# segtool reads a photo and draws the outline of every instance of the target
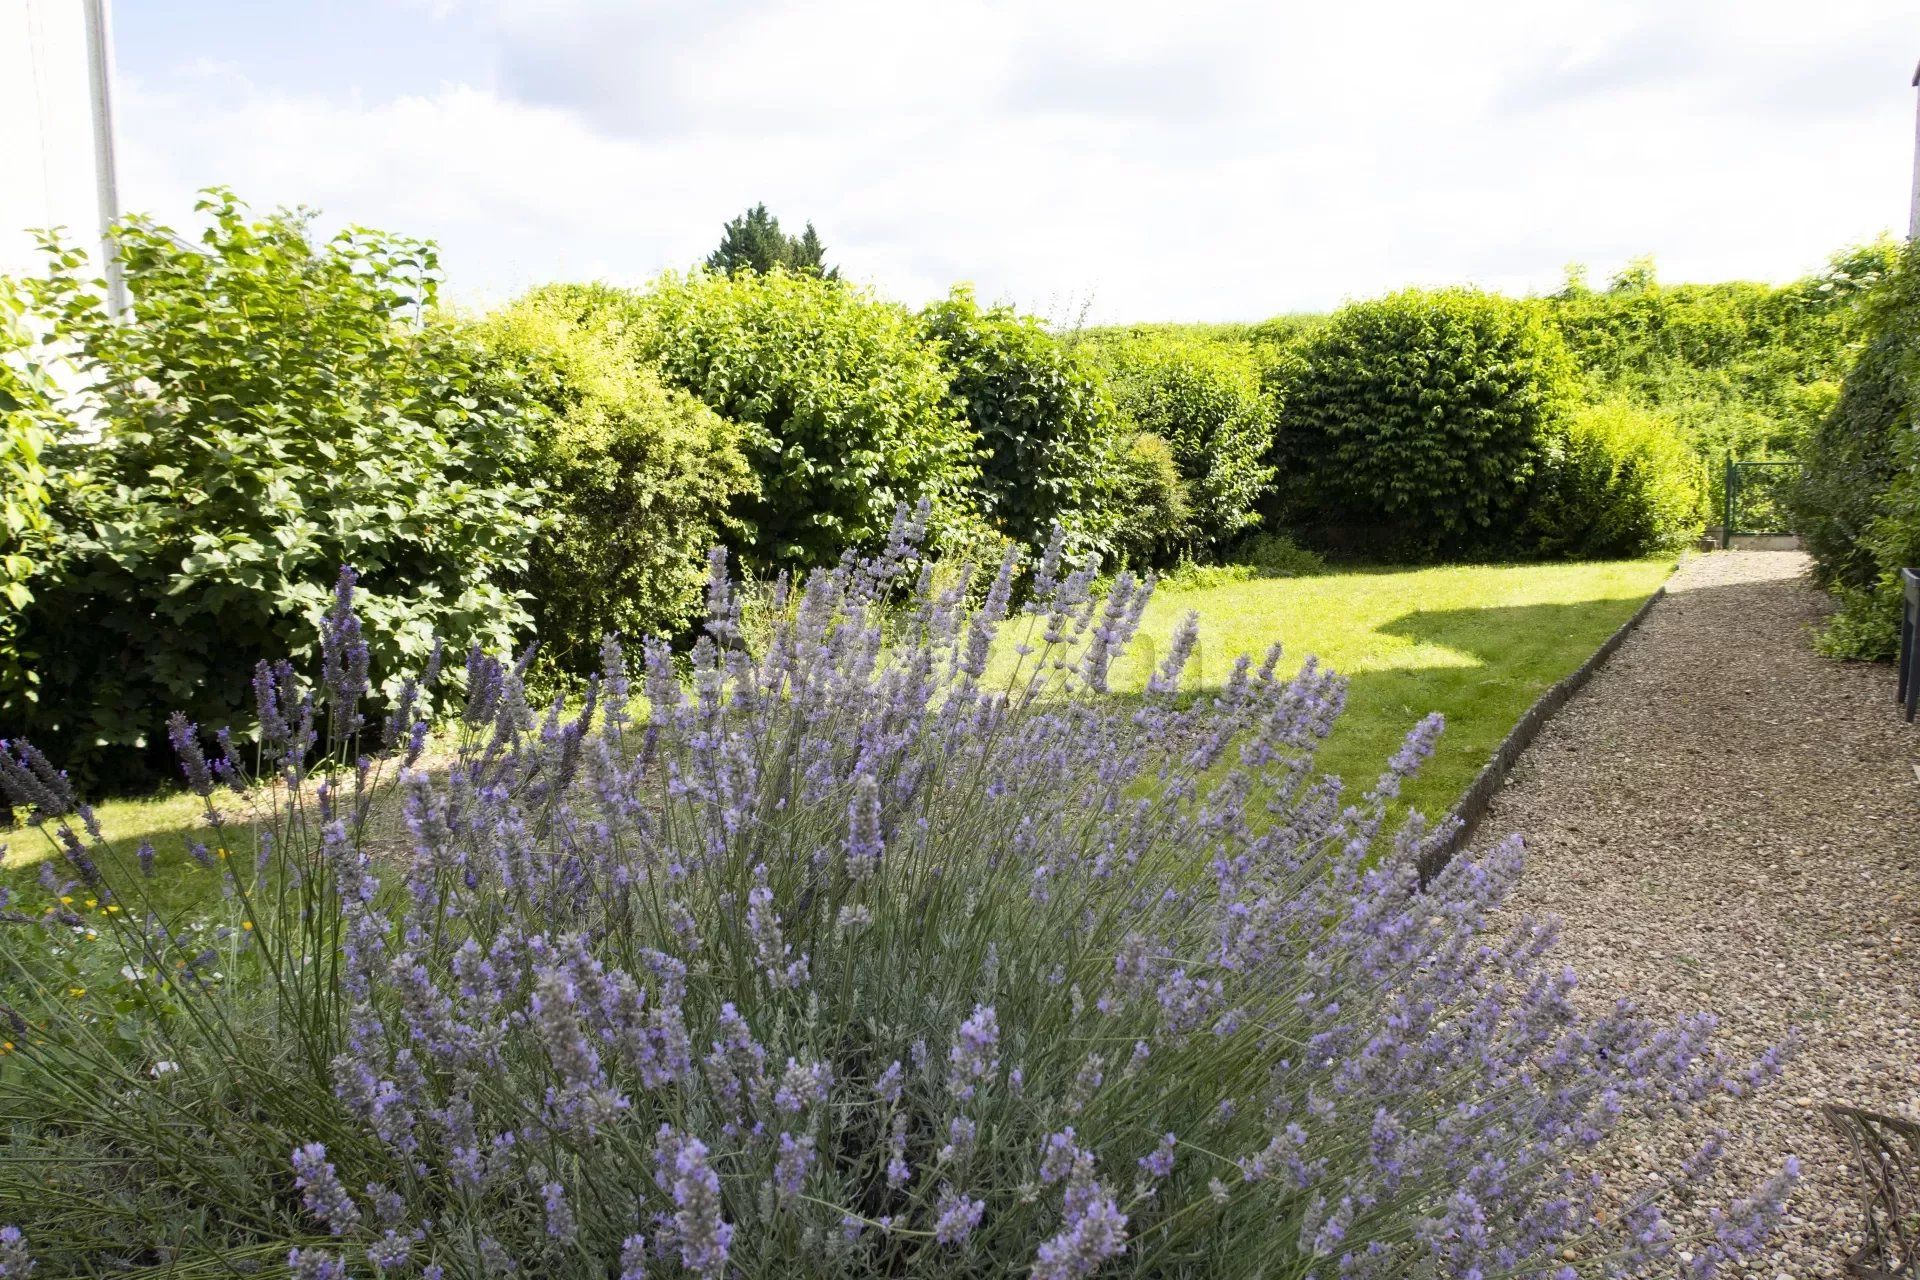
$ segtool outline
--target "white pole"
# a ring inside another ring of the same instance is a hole
[[[1917,103],[1916,122],[1915,162],[1910,207],[1909,240],[1920,239],[1920,103]],[[1920,68],[1917,68],[1912,84],[1916,89],[1920,91]]]
[[[117,184],[111,93],[113,65],[108,0],[84,0],[98,214],[102,237],[102,248],[109,307],[115,316],[125,312],[128,300],[119,255],[110,230],[120,217]]]

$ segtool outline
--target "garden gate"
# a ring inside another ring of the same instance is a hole
[[[1785,490],[1801,473],[1804,464],[1793,460],[1761,460],[1735,461],[1730,454],[1726,462],[1724,485],[1724,516],[1722,546],[1730,549],[1734,536],[1791,536],[1790,517],[1785,501]]]

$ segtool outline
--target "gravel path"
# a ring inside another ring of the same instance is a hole
[[[1854,1178],[1817,1107],[1828,1100],[1920,1114],[1920,757],[1920,730],[1897,719],[1892,668],[1836,663],[1816,656],[1806,633],[1824,614],[1823,596],[1800,579],[1808,564],[1800,553],[1735,552],[1689,557],[1644,623],[1525,752],[1482,826],[1480,843],[1511,830],[1526,834],[1531,859],[1516,907],[1563,918],[1566,956],[1595,1002],[1630,996],[1654,1012],[1714,1011],[1729,1049],[1751,1057],[1797,1026],[1805,1042],[1780,1081],[1752,1100],[1717,1104],[1715,1117],[1634,1134],[1600,1165],[1610,1193],[1625,1193],[1678,1163],[1716,1123],[1729,1130],[1724,1182],[1754,1188],[1795,1153],[1805,1171],[1783,1232],[1749,1274],[1805,1280],[1843,1275],[1859,1215]]]

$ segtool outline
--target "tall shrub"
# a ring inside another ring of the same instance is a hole
[[[1541,554],[1551,557],[1594,558],[1632,558],[1675,548],[1700,535],[1703,463],[1689,448],[1672,420],[1618,398],[1581,407],[1570,416],[1564,436],[1550,452],[1529,508],[1524,537]]]
[[[689,392],[664,386],[612,312],[597,307],[582,314],[559,297],[529,297],[486,318],[478,334],[496,360],[505,391],[528,401],[528,479],[544,491],[543,522],[521,579],[545,661],[568,673],[583,674],[597,666],[601,639],[611,631],[632,637],[678,634],[692,618],[703,590],[708,552],[730,532],[726,514],[732,502],[753,489],[740,426],[712,412]]]
[[[1092,344],[1107,369],[1116,404],[1137,429],[1166,441],[1178,466],[1190,499],[1188,523],[1178,540],[1189,547],[1217,546],[1259,522],[1258,505],[1275,477],[1269,461],[1276,413],[1274,398],[1262,384],[1261,367],[1248,347],[1135,331],[1097,340]]]
[[[1563,342],[1543,323],[1538,307],[1469,289],[1411,290],[1348,306],[1306,337],[1284,406],[1276,453],[1286,478],[1285,517],[1311,527],[1342,526],[1363,542],[1404,554],[1436,556],[1513,553],[1535,480],[1573,400],[1573,370]]]
[[[643,355],[657,362],[665,378],[748,429],[747,450],[759,487],[735,502],[743,553],[753,566],[801,568],[831,563],[846,546],[870,546],[886,534],[896,504],[928,499],[936,532],[952,533],[974,522],[979,443],[949,395],[948,378],[936,352],[920,342],[911,313],[844,283],[776,272],[668,277],[633,302],[631,316]]]
[[[1891,657],[1897,641],[1899,568],[1920,564],[1920,345],[1920,248],[1909,245],[1898,264],[1870,295],[1865,308],[1865,345],[1845,380],[1836,408],[1807,439],[1801,454],[1806,471],[1790,497],[1797,525],[1815,559],[1817,574],[1838,596],[1841,607],[1822,644],[1836,656],[1869,659]]]
[[[136,766],[156,720],[175,708],[205,720],[241,719],[254,653],[311,654],[333,577],[343,563],[360,569],[368,648],[388,671],[424,657],[437,635],[451,646],[510,644],[528,620],[501,580],[522,571],[534,525],[532,492],[509,477],[524,446],[518,406],[492,398],[476,377],[480,352],[468,339],[423,315],[434,299],[438,270],[432,246],[357,228],[315,244],[303,216],[282,212],[255,221],[229,193],[214,190],[200,204],[212,225],[197,246],[145,218],[129,218],[116,232],[133,311],[124,321],[109,314],[79,252],[50,245],[50,274],[27,285],[48,342],[72,351],[98,437],[71,436],[48,455],[66,479],[60,491],[64,549],[58,572],[37,589],[25,623],[42,667],[39,700],[7,707],[7,724],[57,745],[74,764]]]
[[[1124,512],[1120,456],[1131,440],[1096,368],[1082,350],[1066,348],[1033,318],[1018,315],[1007,305],[981,309],[969,288],[960,287],[919,313],[920,336],[939,350],[951,391],[983,447],[980,482],[992,524],[1014,540],[1035,547],[1043,545],[1056,521],[1085,544],[1111,549]]]
[[[1687,1247],[1690,1274],[1707,1275],[1758,1249],[1782,1212],[1793,1169],[1683,1244],[1661,1215],[1665,1195],[1696,1195],[1718,1141],[1603,1219],[1588,1169],[1620,1123],[1679,1113],[1772,1072],[1723,1059],[1706,1016],[1667,1024],[1623,1006],[1583,1015],[1548,923],[1502,916],[1522,863],[1518,839],[1456,862],[1421,892],[1414,865],[1443,836],[1415,817],[1390,834],[1389,806],[1440,730],[1425,720],[1367,793],[1348,799],[1313,766],[1345,695],[1340,679],[1310,663],[1290,679],[1247,661],[1218,695],[1192,700],[1179,687],[1196,635],[1185,629],[1140,700],[1107,697],[1106,676],[1137,625],[1147,594],[1125,577],[1100,602],[1090,569],[1063,572],[1055,547],[1034,573],[1031,608],[1010,620],[1011,560],[973,611],[899,543],[811,580],[761,650],[747,651],[722,579],[688,694],[664,646],[648,646],[645,718],[632,716],[622,655],[578,713],[540,715],[511,667],[474,658],[458,758],[445,773],[418,769],[415,710],[401,706],[380,768],[353,765],[364,744],[338,732],[318,773],[276,712],[317,694],[325,723],[352,728],[363,691],[349,583],[329,620],[318,687],[282,671],[263,680],[265,858],[210,859],[232,890],[219,927],[183,937],[142,913],[138,857],[90,837],[62,779],[18,743],[0,755],[0,785],[47,830],[94,901],[130,908],[91,917],[104,984],[75,988],[73,911],[53,895],[12,908],[39,935],[0,952],[18,1053],[0,1060],[6,1261],[64,1275],[119,1260],[178,1272],[485,1276],[934,1277],[1565,1275],[1570,1254],[1629,1275]],[[185,770],[220,848],[250,847],[232,760],[206,761],[181,725]],[[987,673],[1001,633],[1036,650],[1013,678]]]
[[[56,389],[45,366],[47,354],[23,322],[27,301],[12,282],[0,277],[0,709],[33,699],[37,680],[33,653],[23,649],[22,614],[34,600],[34,582],[45,574],[56,551],[50,511],[52,490],[43,455],[60,430],[61,421],[53,406]]]
[[[1123,516],[1112,536],[1113,548],[1126,565],[1153,566],[1171,562],[1184,547],[1193,523],[1192,502],[1189,488],[1172,449],[1162,437],[1143,432],[1133,436],[1120,460],[1120,480]]]

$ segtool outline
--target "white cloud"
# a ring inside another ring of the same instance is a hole
[[[540,280],[601,275],[629,282],[700,258],[726,218],[758,199],[792,222],[812,219],[846,272],[914,301],[962,279],[1044,311],[1093,294],[1096,319],[1248,318],[1416,284],[1467,280],[1505,289],[1550,288],[1566,260],[1587,260],[1602,274],[1635,253],[1655,252],[1668,278],[1787,277],[1815,267],[1828,251],[1903,221],[1912,128],[1910,22],[1903,3],[1485,3],[1467,7],[1374,2],[1341,6],[950,3],[928,6],[860,0],[699,5],[558,0],[488,10],[498,67],[436,88],[397,85],[390,96],[313,97],[276,90],[270,68],[201,66],[125,86],[122,129],[128,203],[180,217],[194,186],[224,181],[257,203],[307,202],[331,216],[440,239],[456,295],[494,297]]]

